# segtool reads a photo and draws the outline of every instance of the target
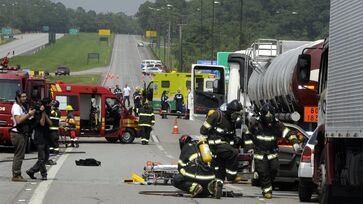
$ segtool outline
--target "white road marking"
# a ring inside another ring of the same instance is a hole
[[[48,176],[49,180],[40,182],[40,183],[38,186],[35,190],[29,202],[29,204],[38,204],[43,203],[45,196],[51,185],[57,173],[67,158],[69,154],[63,154],[57,161],[57,165],[52,166],[48,172]],[[65,152],[69,152],[72,150],[67,148]]]
[[[172,155],[168,154],[166,154],[167,157],[171,159],[175,159]]]
[[[137,50],[140,60],[142,60],[140,52],[138,47],[137,46]],[[135,36],[135,34],[133,37],[137,44],[137,40]]]
[[[157,145],[157,146],[161,151],[165,151],[165,150],[161,145]]]
[[[160,142],[156,135],[152,134],[151,135],[151,136],[154,142],[156,143],[160,143]]]
[[[23,199],[19,199],[21,200],[18,200],[18,202],[25,202],[27,200]]]
[[[236,190],[241,191],[245,190],[241,187],[239,187],[229,184],[225,185],[230,188]]]

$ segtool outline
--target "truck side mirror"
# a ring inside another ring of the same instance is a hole
[[[308,83],[310,81],[310,77],[311,61],[311,55],[307,54],[300,54],[298,58],[297,66],[298,74],[298,78],[301,85]]]

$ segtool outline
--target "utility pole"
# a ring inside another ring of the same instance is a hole
[[[181,72],[183,72],[183,40],[182,29],[184,25],[187,25],[185,24],[178,24],[179,28],[179,36],[180,52],[179,68],[180,73]]]
[[[201,59],[203,59],[204,43],[204,37],[203,33],[204,35],[203,28],[203,0],[200,0],[200,45]]]
[[[211,40],[212,38],[211,44],[212,48],[211,49],[211,64],[213,65],[214,49],[214,22],[215,24],[214,19],[214,14],[215,6],[215,2],[216,1],[212,0],[212,20],[211,35]]]
[[[172,67],[171,58],[171,22],[169,19],[168,32],[168,55],[169,69],[173,68]]]
[[[243,28],[243,0],[240,0],[240,22],[239,37],[239,49],[242,49],[242,44],[243,38],[242,40],[243,34],[242,36]]]

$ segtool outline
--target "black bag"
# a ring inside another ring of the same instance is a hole
[[[100,166],[101,164],[101,162],[96,160],[93,158],[86,158],[88,159],[84,159],[76,160],[75,162],[77,166]]]

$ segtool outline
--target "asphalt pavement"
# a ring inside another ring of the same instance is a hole
[[[12,148],[0,149],[0,203],[50,203],[54,204],[69,203],[79,204],[108,203],[146,203],[150,204],[171,203],[177,204],[182,203],[227,203],[266,203],[271,204],[284,203],[289,204],[298,202],[297,191],[274,191],[274,199],[268,200],[262,199],[260,189],[247,184],[229,184],[225,186],[226,189],[244,193],[244,198],[223,198],[219,200],[208,198],[195,198],[141,195],[139,191],[173,191],[178,190],[170,185],[140,185],[123,183],[123,179],[130,178],[133,173],[141,175],[147,161],[156,161],[166,164],[176,164],[180,152],[177,139],[183,134],[198,135],[204,118],[198,118],[193,121],[177,119],[180,134],[171,134],[175,118],[163,119],[156,115],[156,124],[152,133],[152,138],[149,145],[141,145],[140,139],[136,139],[133,144],[108,143],[102,138],[81,138],[80,148],[62,148],[63,153],[52,157],[58,164],[48,168],[48,181],[32,180],[26,183],[17,183],[11,182],[11,170]],[[108,79],[104,81],[105,86],[113,86],[118,83],[122,87],[126,83],[133,87],[137,86],[142,80],[140,65],[142,59],[151,58],[147,48],[138,48],[135,43],[141,38],[131,35],[116,35],[112,63],[106,75],[118,75],[118,79]],[[102,162],[101,166],[95,167],[83,167],[74,165],[77,159],[94,158]],[[35,163],[36,153],[26,154],[23,168],[23,172]]]
[[[33,54],[34,52],[48,43],[48,34],[46,33],[32,33],[28,34],[24,34],[16,35],[14,36],[14,40],[8,43],[4,44],[0,46],[0,58],[7,56],[10,58],[14,56],[28,54]],[[63,34],[57,34],[56,37],[58,39],[64,36]],[[14,50],[14,54],[13,56],[13,52]],[[7,54],[10,53],[9,55]]]

